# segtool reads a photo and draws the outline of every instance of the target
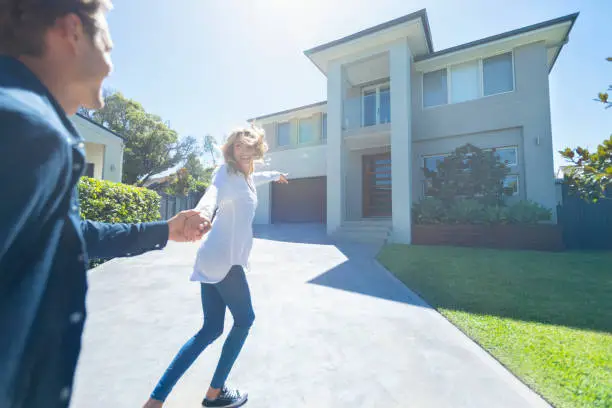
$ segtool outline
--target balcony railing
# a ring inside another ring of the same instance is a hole
[[[357,97],[348,97],[343,100],[343,130],[348,131],[389,123],[391,122],[390,109],[390,94],[389,89]]]

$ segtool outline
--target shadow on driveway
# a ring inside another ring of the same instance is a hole
[[[319,224],[287,224],[283,225],[265,226],[254,226],[254,233],[256,238],[274,241],[307,244],[332,246],[339,250],[347,259],[343,262],[308,281],[309,284],[314,284],[397,302],[424,307],[430,307],[376,261],[376,256],[380,249],[379,245],[344,242],[338,242],[328,236],[325,231],[325,227]]]

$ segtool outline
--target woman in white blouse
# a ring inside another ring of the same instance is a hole
[[[234,324],[224,344],[220,358],[210,386],[202,403],[206,407],[239,407],[247,401],[247,394],[227,387],[225,381],[245,341],[254,318],[249,288],[245,274],[253,240],[252,224],[257,204],[256,185],[272,181],[287,183],[286,175],[276,172],[254,172],[254,162],[262,159],[267,149],[263,131],[251,127],[233,131],[222,148],[225,163],[216,170],[210,186],[196,207],[206,219],[211,220],[216,209],[215,219],[210,230],[199,248],[191,280],[201,282],[201,295],[204,318],[203,327],[179,351],[156,386],[144,408],[160,408],[178,380],[205,348],[222,335],[226,306],[232,313]]]

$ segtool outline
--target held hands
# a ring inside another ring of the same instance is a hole
[[[210,230],[211,226],[210,221],[202,216],[199,211],[193,210],[187,210],[179,213],[168,221],[169,231],[169,240],[180,242],[192,242],[200,239]]]
[[[280,184],[288,184],[288,179],[287,179],[285,174],[281,174],[279,180],[277,181],[276,182]]]

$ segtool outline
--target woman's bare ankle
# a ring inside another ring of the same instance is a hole
[[[144,408],[162,408],[163,406],[163,402],[152,398],[150,398],[145,404],[143,407]]]
[[[215,399],[219,396],[221,390],[220,388],[214,389],[216,388],[209,387],[209,388],[206,394],[206,399],[210,400],[214,400]]]

